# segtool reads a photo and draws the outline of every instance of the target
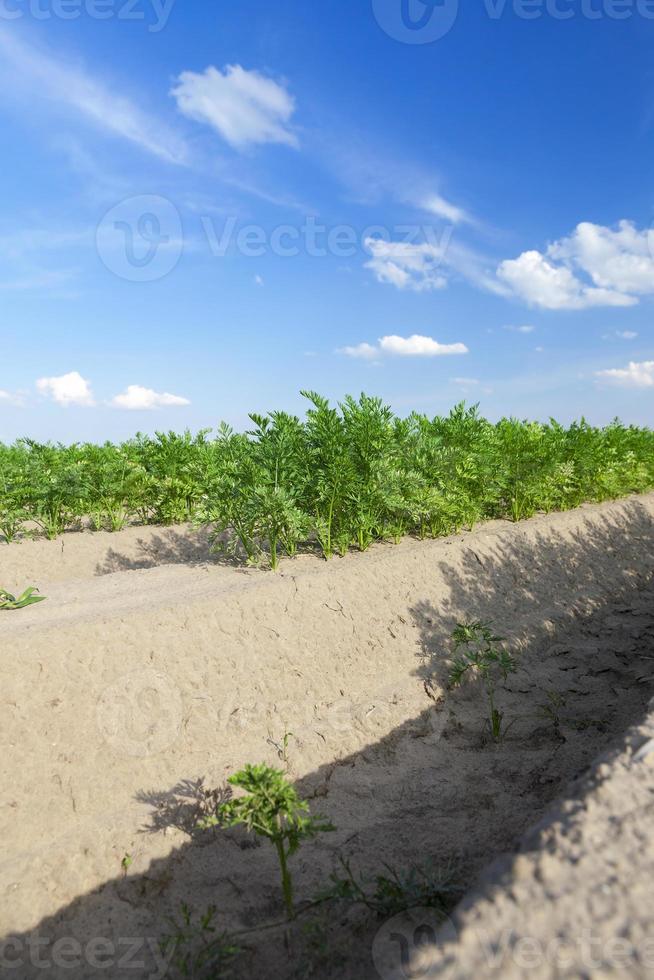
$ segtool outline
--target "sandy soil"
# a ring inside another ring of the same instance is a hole
[[[383,546],[327,564],[307,556],[283,564],[279,575],[215,564],[204,539],[188,529],[130,529],[117,535],[82,533],[55,542],[31,541],[0,547],[0,583],[11,590],[37,585],[49,600],[20,612],[0,614],[0,838],[4,844],[0,878],[0,937],[12,937],[4,959],[22,977],[161,977],[157,943],[183,900],[200,911],[215,903],[220,928],[239,933],[244,950],[233,966],[236,977],[395,978],[383,949],[390,925],[364,908],[328,902],[304,913],[292,927],[281,926],[280,892],[272,852],[236,832],[198,833],[194,825],[210,788],[223,789],[226,777],[247,762],[279,764],[338,830],[304,846],[292,860],[299,904],[316,897],[343,856],[364,876],[380,874],[383,862],[405,871],[414,865],[455,868],[457,887],[463,893],[493,856],[516,847],[523,833],[597,754],[641,718],[654,689],[654,494],[638,498],[510,525],[498,522],[450,539]],[[501,745],[489,744],[484,732],[482,695],[475,685],[448,693],[449,632],[459,619],[491,618],[521,658],[500,701],[511,726]],[[551,691],[564,699],[558,731],[541,710]],[[292,732],[285,762],[280,748],[285,732]]]
[[[543,820],[523,837],[517,853],[500,857],[485,871],[477,887],[468,894],[450,921],[444,924],[429,947],[415,950],[411,966],[415,976],[437,976],[452,980],[481,976],[543,979],[551,977],[654,977],[654,839],[652,817],[654,810],[654,698],[644,719],[568,788],[564,801],[552,807]],[[417,920],[429,913],[414,913],[412,922],[407,915],[399,918],[399,926],[411,941]],[[388,976],[407,976],[394,972],[391,953]]]

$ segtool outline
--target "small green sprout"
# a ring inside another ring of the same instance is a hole
[[[495,635],[490,622],[477,622],[458,624],[451,635],[457,654],[450,670],[449,683],[452,688],[460,685],[468,672],[472,671],[481,677],[485,686],[489,708],[489,719],[492,736],[495,741],[500,741],[502,731],[503,713],[496,708],[495,693],[498,679],[505,681],[517,668],[515,658],[501,644],[504,638]]]
[[[214,923],[217,908],[211,904],[195,924],[192,911],[186,903],[181,904],[181,923],[170,916],[169,920],[174,932],[162,939],[160,946],[163,953],[170,956],[170,960],[182,977],[195,978],[199,976],[216,978],[224,976],[232,960],[240,953],[241,949],[226,932],[219,933]]]
[[[39,590],[35,587],[29,587],[18,597],[11,594],[4,589],[0,589],[0,609],[4,609],[13,610],[22,608],[32,604],[44,601],[45,596],[35,595]]]
[[[562,738],[560,729],[561,721],[561,711],[566,705],[566,698],[561,694],[554,690],[547,691],[547,702],[539,706],[539,712],[541,716],[552,723],[556,737]]]
[[[280,760],[288,767],[288,748],[290,739],[295,736],[293,732],[285,732],[280,743],[275,742],[271,737],[267,739],[268,743],[274,747]]]
[[[429,863],[423,866],[411,866],[398,871],[386,864],[382,865],[385,873],[378,873],[372,881],[356,876],[351,867],[350,861],[340,856],[339,861],[342,873],[334,872],[330,875],[331,887],[320,896],[320,900],[335,900],[363,904],[382,918],[387,918],[407,909],[419,907],[430,907],[444,917],[453,907],[462,895],[463,889],[459,880],[459,868],[451,861],[440,866]]]
[[[288,867],[288,858],[297,851],[302,841],[335,829],[330,822],[319,816],[310,815],[307,802],[300,799],[295,789],[287,781],[282,771],[261,764],[248,766],[228,779],[230,785],[243,789],[248,794],[228,801],[220,806],[215,813],[199,821],[199,827],[206,828],[216,826],[231,827],[242,824],[249,831],[268,839],[274,845],[279,861],[284,901],[289,918],[294,918],[292,879]]]

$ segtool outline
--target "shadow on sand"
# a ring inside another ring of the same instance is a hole
[[[470,618],[492,618],[505,631],[520,630],[521,667],[501,694],[503,711],[515,722],[502,743],[492,744],[484,733],[482,695],[475,684],[436,700],[426,697],[426,709],[365,749],[326,764],[295,782],[299,792],[338,828],[305,845],[291,861],[300,905],[318,895],[342,857],[351,861],[353,869],[371,881],[386,865],[406,871],[413,866],[429,867],[434,875],[455,863],[462,890],[495,855],[512,848],[520,835],[607,744],[640,719],[654,687],[654,643],[652,518],[636,500],[602,527],[589,523],[571,541],[544,531],[531,539],[472,536],[463,565],[455,569],[444,560],[439,568],[450,590],[441,609],[418,599],[412,609],[419,642],[418,679],[442,683],[447,674],[449,634],[460,609],[470,610]],[[241,933],[242,952],[229,975],[241,977],[365,980],[379,977],[371,961],[372,943],[382,923],[369,909],[328,903],[316,906],[291,925],[279,925],[282,914],[278,876],[273,850],[238,831],[196,831],[197,818],[226,798],[227,787],[207,787],[199,774],[192,773],[172,788],[144,788],[138,799],[152,809],[144,834],[184,833],[188,839],[142,872],[120,875],[41,922],[33,933],[16,936],[7,958],[18,965],[5,975],[22,978],[156,977],[163,975],[157,963],[156,940],[172,930],[167,917],[178,916],[181,901],[200,911],[215,903],[219,928]],[[30,964],[26,944],[31,936],[48,937],[47,951],[58,938],[74,937],[86,951],[81,965],[41,968]],[[204,561],[204,543],[188,554],[172,532],[149,544],[182,561]],[[547,596],[547,619],[543,618],[543,591],[555,562],[559,582],[562,568],[580,599],[573,602],[562,590]],[[114,943],[103,969],[89,960],[88,943],[102,936]],[[557,726],[542,708],[548,689],[563,699]],[[129,937],[139,937],[131,963],[117,960]],[[616,569],[615,537],[633,558]],[[610,566],[614,587],[608,600],[601,581]],[[171,965],[167,976],[181,976]],[[224,975],[198,972],[197,977]]]

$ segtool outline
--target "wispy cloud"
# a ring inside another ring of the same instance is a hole
[[[41,269],[30,270],[18,272],[12,279],[0,280],[0,291],[59,290],[76,278],[76,270],[72,269],[51,270]]]
[[[4,63],[0,76],[4,74],[4,93],[17,92],[24,96],[27,91],[30,97],[56,103],[64,109],[76,113],[98,128],[128,141],[161,159],[174,164],[182,164],[188,162],[189,150],[184,140],[161,120],[141,110],[129,97],[98,81],[84,69],[28,44],[6,29],[0,29],[0,51]]]
[[[4,406],[21,407],[25,404],[25,397],[26,393],[21,391],[15,392],[11,392],[0,388],[0,407]]]
[[[378,360],[380,356],[380,348],[365,342],[354,345],[346,346],[337,349],[337,353],[342,354],[349,357],[372,361]]]
[[[445,252],[446,244],[439,245],[426,242],[419,244],[404,242],[392,242],[379,238],[366,238],[364,244],[373,257],[364,265],[372,271],[379,282],[391,284],[399,289],[420,292],[441,289],[448,283],[440,268]]]
[[[453,224],[476,224],[475,219],[465,210],[461,207],[447,200],[439,194],[433,193],[424,198],[420,203],[421,207],[428,212]]]

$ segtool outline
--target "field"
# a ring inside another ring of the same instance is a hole
[[[355,547],[364,552],[374,540],[398,540],[410,533],[422,538],[454,533],[485,519],[506,518],[517,521],[543,511],[547,513],[645,491],[654,487],[654,431],[615,423],[601,430],[582,421],[565,428],[552,420],[548,425],[505,419],[494,425],[461,403],[446,417],[411,416],[398,419],[380,400],[363,395],[356,401],[349,397],[335,409],[316,393],[306,393],[309,407],[304,420],[281,412],[251,416],[254,429],[242,435],[221,424],[214,439],[208,432],[141,436],[122,444],[55,446],[24,440],[0,448],[0,534],[8,543],[26,533],[39,533],[51,539],[80,526],[117,531],[133,523],[164,525],[193,521],[209,526],[227,556],[276,568],[281,554],[293,556],[300,549],[315,548],[328,558]]]
[[[619,975],[649,976],[636,955],[649,928],[652,849],[630,817],[654,789],[650,766],[637,793],[633,779],[615,783],[607,763],[564,812],[584,819],[567,839],[558,816],[521,846],[524,835],[591,765],[644,718],[654,691],[654,436],[649,429],[486,421],[461,406],[445,419],[395,419],[380,402],[363,398],[334,411],[315,396],[305,421],[278,414],[255,420],[253,434],[141,437],[120,446],[47,447],[24,443],[2,449],[4,543],[0,544],[0,585],[14,595],[36,585],[45,601],[1,614],[0,833],[5,844],[0,889],[0,944],[22,978],[158,977],[401,980],[402,909],[420,907],[425,928],[453,919],[445,976],[525,976],[510,949],[490,963],[475,957],[471,925],[525,934],[524,903],[567,910],[531,919],[531,930],[574,936],[591,925],[605,940],[619,934],[637,950]],[[227,823],[229,809],[241,796],[227,780],[249,764],[266,764],[326,823],[288,855],[294,918],[285,907],[278,855],[265,836]],[[470,890],[491,860],[504,853],[501,876],[489,876],[493,897]],[[609,879],[614,890],[611,908],[596,899]],[[633,828],[630,851],[619,846],[623,827]]]

